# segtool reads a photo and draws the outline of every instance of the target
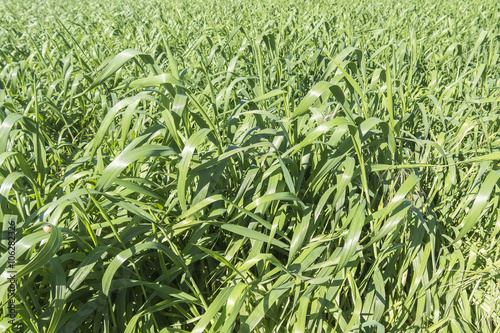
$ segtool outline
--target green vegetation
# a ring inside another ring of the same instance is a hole
[[[3,233],[0,248],[1,329],[11,330],[9,311],[9,223],[16,222],[16,325],[21,332],[500,332],[500,167],[500,2],[492,0],[450,1],[365,1],[307,2],[291,0],[263,2],[215,1],[35,0],[27,1],[5,0],[0,3],[0,216]]]

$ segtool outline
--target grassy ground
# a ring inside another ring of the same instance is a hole
[[[0,3],[0,212],[3,233],[0,248],[1,329],[11,330],[10,299],[15,300],[15,330],[24,332],[500,332],[500,249],[497,245],[500,231],[500,92],[500,3],[496,1],[365,1],[353,0],[310,2],[287,0],[258,3],[230,1],[124,1],[6,0]]]

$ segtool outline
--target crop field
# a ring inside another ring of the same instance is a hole
[[[96,0],[4,0],[0,2],[0,278],[0,332],[261,332],[442,332],[457,333],[500,332],[500,2],[495,0],[400,0],[280,1]]]

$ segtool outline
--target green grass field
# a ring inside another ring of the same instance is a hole
[[[262,332],[444,332],[457,333],[500,332],[500,2],[494,0],[402,1],[278,1],[96,0],[70,1],[56,0],[0,1],[0,221],[3,230],[0,248],[0,330],[18,332]]]

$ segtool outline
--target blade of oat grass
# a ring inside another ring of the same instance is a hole
[[[479,220],[482,213],[488,202],[488,200],[495,187],[497,183],[500,178],[500,171],[492,170],[487,176],[477,195],[471,208],[468,214],[463,222],[463,226],[458,234],[454,240],[454,243],[458,241],[466,235]]]
[[[187,185],[186,183],[189,165],[195,149],[204,141],[206,137],[211,131],[210,129],[202,129],[198,131],[191,136],[186,143],[184,148],[181,154],[182,158],[179,164],[179,173],[177,183],[177,193],[179,198],[179,202],[183,211],[187,211],[187,200],[186,195]]]
[[[124,64],[131,60],[136,58],[140,58],[147,64],[154,68],[154,71],[157,71],[155,62],[153,58],[149,55],[145,53],[132,49],[126,49],[118,54],[106,64],[106,66],[102,72],[98,76],[90,86],[82,93],[74,97],[82,95],[100,85],[105,82],[108,78],[121,68]]]
[[[182,258],[180,258],[170,249],[160,243],[150,242],[145,243],[133,246],[119,253],[108,266],[103,276],[102,281],[102,288],[104,295],[108,295],[112,281],[113,277],[120,266],[133,255],[146,250],[157,250],[161,251],[167,255],[173,262],[181,267],[185,267]]]
[[[28,264],[20,266],[19,270],[16,274],[16,278],[20,278],[42,267],[50,261],[55,255],[59,249],[61,245],[63,240],[61,231],[57,226],[52,226],[49,237],[47,241],[33,259],[30,260]]]
[[[177,154],[172,148],[164,146],[154,145],[143,145],[136,148],[132,143],[105,168],[102,175],[96,185],[96,191],[104,191],[112,185],[114,181],[124,169],[134,162],[144,158],[163,156],[175,155]]]

